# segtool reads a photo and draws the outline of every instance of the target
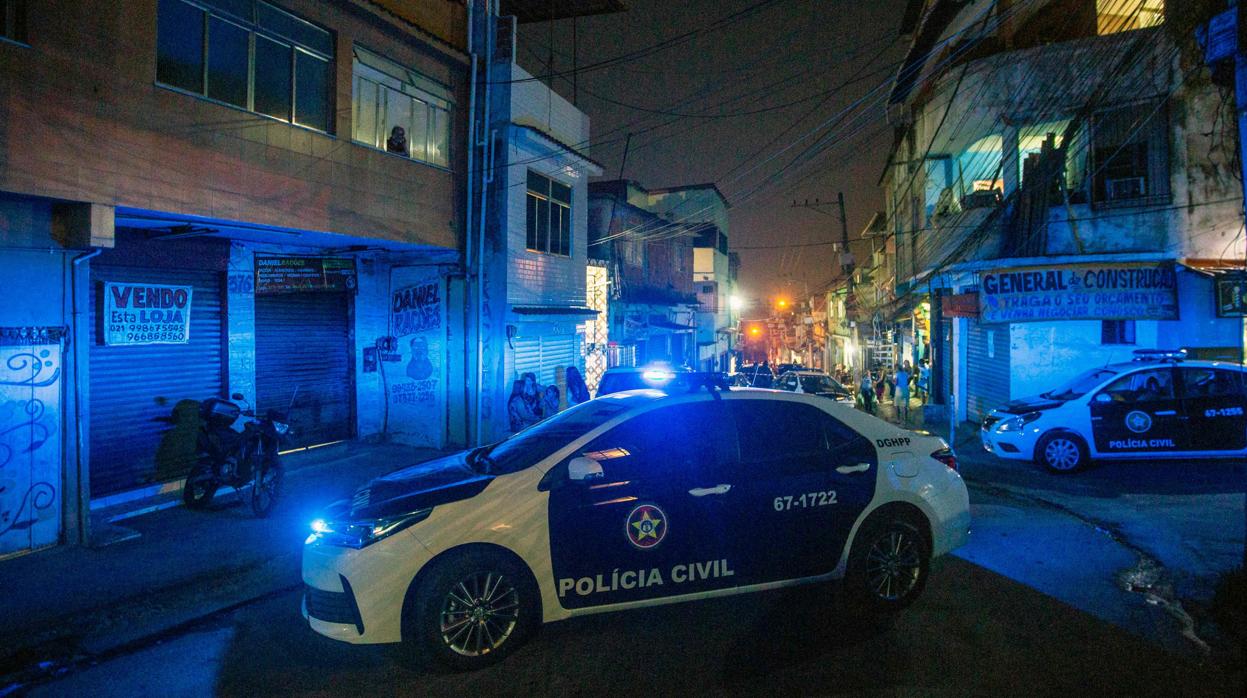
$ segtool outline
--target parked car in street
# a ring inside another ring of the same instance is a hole
[[[741,387],[770,388],[774,387],[775,376],[769,366],[761,364],[742,365],[732,377],[734,386]]]
[[[825,372],[809,370],[798,370],[785,373],[780,375],[775,384],[777,389],[793,392],[829,397],[835,400],[851,402],[853,398],[850,390],[838,382]]]
[[[719,374],[690,374],[687,388],[616,393],[577,405],[500,442],[400,470],[372,481],[314,521],[303,552],[304,616],[314,631],[340,641],[363,644],[406,641],[454,668],[473,669],[490,664],[519,646],[540,624],[592,613],[696,600],[842,578],[847,594],[862,611],[891,613],[911,603],[923,589],[932,559],[965,543],[969,530],[969,495],[944,440],[907,431],[840,404],[814,396],[750,389],[728,390]]]
[[[980,434],[984,449],[1004,459],[1033,460],[1055,474],[1077,471],[1097,459],[1199,458],[1243,457],[1247,450],[1247,367],[1233,363],[1185,360],[1185,352],[1138,350],[1134,361],[1093,368],[1043,394],[1013,401],[990,412],[982,422]]]
[[[596,397],[599,397],[628,390],[645,389],[663,389],[667,387],[683,385],[686,378],[692,372],[689,370],[664,364],[650,364],[643,366],[623,366],[611,368],[605,371],[597,389]]]

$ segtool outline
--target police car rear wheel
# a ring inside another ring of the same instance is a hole
[[[1082,468],[1086,464],[1087,458],[1086,447],[1078,437],[1068,434],[1058,433],[1045,436],[1038,444],[1036,450],[1037,460],[1048,470],[1053,473],[1062,474],[1074,472]]]
[[[414,630],[425,650],[442,663],[454,669],[467,670],[480,668],[498,661],[520,644],[539,622],[540,616],[537,588],[526,571],[503,555],[473,551],[443,562],[431,570],[418,591],[413,610]]]
[[[929,569],[930,555],[929,546],[917,527],[904,518],[882,521],[868,522],[859,533],[851,553],[847,580],[850,595],[868,610],[883,612],[900,610],[917,598],[924,586]]]

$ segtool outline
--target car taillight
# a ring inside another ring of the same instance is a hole
[[[944,464],[949,468],[955,471],[958,471],[958,466],[957,459],[954,452],[950,449],[945,448],[937,451],[931,454],[931,457]]]

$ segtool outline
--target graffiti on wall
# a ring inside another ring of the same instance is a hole
[[[439,278],[432,278],[407,285],[392,291],[390,321],[393,335],[397,338],[401,372],[396,371],[388,377],[392,429],[398,439],[418,445],[440,446],[444,437],[444,391],[445,321],[444,282]]]
[[[60,343],[0,347],[0,555],[57,543],[59,535],[60,429],[59,403],[61,371]]]

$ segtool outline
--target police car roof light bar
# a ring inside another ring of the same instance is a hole
[[[1187,353],[1186,349],[1171,350],[1172,349],[1138,349],[1133,352],[1134,357],[1134,361],[1180,362],[1187,358]]]

